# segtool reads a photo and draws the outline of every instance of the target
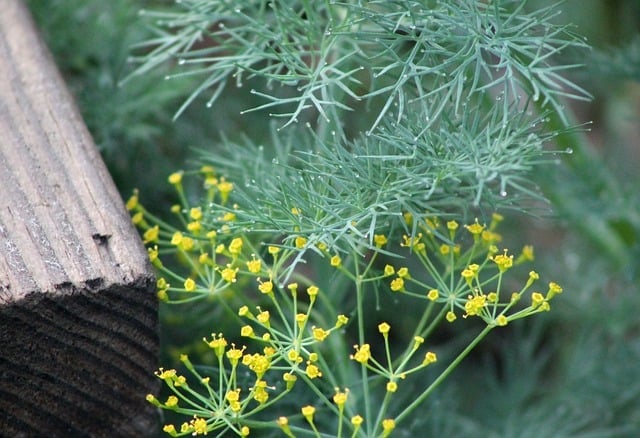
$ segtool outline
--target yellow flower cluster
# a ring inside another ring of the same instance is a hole
[[[205,192],[203,205],[191,206],[183,192],[183,179],[192,172],[174,172],[168,179],[180,196],[180,204],[171,208],[181,225],[175,229],[144,210],[136,190],[126,204],[148,247],[149,258],[160,274],[157,283],[158,298],[167,302],[184,302],[216,297],[228,308],[237,306],[238,332],[245,345],[235,345],[218,332],[204,339],[205,356],[212,360],[216,376],[202,376],[200,367],[194,367],[185,354],[179,358],[192,377],[187,378],[174,369],[161,368],[154,373],[173,392],[163,401],[150,394],[146,399],[155,406],[188,416],[179,428],[169,423],[162,428],[168,435],[206,435],[213,432],[248,436],[254,424],[251,415],[269,408],[298,386],[305,385],[321,397],[311,403],[305,401],[289,418],[279,413],[275,422],[284,436],[293,437],[297,428],[305,428],[320,437],[326,413],[333,412],[338,416],[336,436],[356,436],[363,433],[384,437],[392,435],[406,414],[390,418],[386,407],[410,386],[402,383],[408,375],[423,371],[425,367],[439,368],[437,353],[423,347],[436,323],[474,317],[484,320],[487,331],[550,308],[550,301],[563,290],[557,283],[550,282],[546,293],[534,289],[541,276],[532,270],[522,288],[510,294],[503,290],[506,278],[516,272],[519,266],[535,259],[532,246],[525,246],[520,254],[498,247],[502,239],[496,228],[503,218],[495,213],[488,225],[477,219],[467,224],[410,214],[403,215],[413,234],[401,236],[370,232],[362,237],[367,240],[353,252],[318,241],[298,227],[269,241],[252,241],[252,235],[240,231],[243,211],[232,204],[235,186],[206,165],[200,171]],[[367,338],[365,314],[366,288],[379,283],[395,294],[394,300],[415,299],[425,316],[403,349],[396,348],[402,337],[388,321],[378,321],[376,342]],[[358,400],[349,400],[349,389],[336,387],[332,397],[326,394],[326,385],[341,385],[336,369],[353,366],[361,374],[368,391],[378,391],[382,401],[378,414],[364,411],[367,421],[359,412]],[[335,290],[326,290],[328,283],[313,284],[315,270],[294,269],[293,261],[308,249],[321,257],[331,275],[354,282],[356,299]],[[336,311],[334,305],[356,301],[355,306],[344,313],[355,317],[354,329],[344,330],[350,318]],[[288,207],[287,216],[302,225],[308,213],[297,207]],[[381,264],[379,257],[394,251],[407,259],[391,258]],[[176,257],[173,264],[166,263],[167,254]],[[357,331],[357,341],[348,340]]]

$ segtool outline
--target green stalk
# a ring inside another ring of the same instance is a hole
[[[432,393],[453,371],[460,363],[475,347],[494,327],[487,325],[476,337],[449,365],[431,384],[426,390],[409,405],[395,418],[396,423],[398,423],[406,417]]]

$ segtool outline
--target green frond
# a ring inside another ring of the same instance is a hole
[[[420,107],[428,107],[431,122],[436,120],[448,105],[459,111],[465,101],[486,90],[503,95],[505,107],[524,93],[558,110],[563,98],[589,99],[589,93],[562,75],[577,65],[553,65],[553,59],[566,50],[586,47],[584,41],[572,35],[568,28],[550,24],[556,9],[546,8],[529,13],[523,10],[524,2],[500,1],[487,4],[473,0],[456,2],[382,1],[365,2],[258,0],[249,2],[217,1],[180,1],[175,12],[144,11],[158,35],[139,47],[151,50],[134,59],[141,64],[134,74],[141,74],[169,61],[175,63],[175,76],[192,75],[203,79],[179,110],[177,116],[200,94],[209,93],[208,107],[219,97],[221,88],[232,78],[239,87],[248,79],[261,78],[260,88],[251,91],[266,101],[246,110],[253,111],[268,109],[285,120],[284,126],[298,121],[302,113],[311,109],[326,121],[337,123],[342,110],[349,110],[359,101],[380,97],[368,131],[375,131],[390,110],[396,114],[396,121]]]

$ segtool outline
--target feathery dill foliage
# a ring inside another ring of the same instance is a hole
[[[157,36],[138,47],[139,75],[170,63],[174,72],[168,78],[187,75],[201,80],[176,115],[192,103],[213,106],[233,81],[252,103],[244,111],[264,114],[273,126],[271,139],[232,141],[224,131],[221,152],[204,151],[200,170],[174,172],[169,178],[181,201],[171,209],[182,225],[179,229],[161,221],[139,203],[137,193],[127,202],[159,273],[158,296],[163,302],[182,303],[217,297],[244,338],[254,343],[238,348],[218,332],[205,341],[217,356],[216,378],[202,377],[185,354],[180,359],[209,396],[194,391],[174,369],[156,372],[173,393],[165,402],[150,394],[147,400],[159,407],[192,417],[178,429],[171,423],[163,429],[171,435],[202,434],[216,430],[245,437],[252,428],[320,435],[319,430],[337,430],[335,436],[389,436],[398,424],[409,429],[415,410],[491,330],[550,309],[549,300],[563,289],[552,281],[546,294],[530,289],[540,276],[533,270],[518,292],[509,295],[503,273],[534,258],[531,246],[516,256],[503,247],[495,229],[502,218],[495,210],[526,210],[528,201],[541,199],[528,174],[537,166],[554,162],[543,147],[567,126],[550,123],[565,119],[561,104],[566,98],[587,99],[590,95],[562,75],[576,65],[553,65],[557,54],[586,46],[566,28],[550,23],[556,12],[551,8],[528,12],[521,1],[251,1],[180,0],[171,11],[144,11]],[[452,323],[477,316],[487,326],[443,368],[436,364],[436,352],[428,350],[420,361],[413,356],[440,323]],[[406,340],[399,333],[390,348],[389,323],[378,320],[401,308],[417,317]],[[288,399],[297,379],[300,392],[312,397],[311,403],[274,420],[276,401]],[[386,291],[408,300],[373,313],[366,311],[372,292]],[[182,179],[197,174],[203,190],[201,203],[192,203]],[[405,386],[405,376],[438,367],[434,379],[420,377],[419,384]],[[298,263],[309,249],[321,256],[309,271],[301,272]],[[255,374],[255,385],[237,382],[243,365]],[[370,329],[376,323],[382,340],[372,346]],[[183,263],[178,267],[165,263],[171,254]],[[382,269],[379,260],[388,255],[396,256]],[[412,390],[399,398],[394,395],[400,386]],[[396,357],[395,349],[405,340],[408,346]],[[340,334],[320,345],[334,331]],[[265,348],[250,355],[256,345]]]
[[[542,145],[557,133],[544,131],[544,111],[562,112],[562,98],[588,99],[588,93],[561,75],[576,65],[552,65],[553,57],[567,48],[582,48],[586,45],[564,27],[550,24],[557,11],[551,7],[527,13],[524,2],[357,1],[224,1],[180,0],[173,11],[142,11],[154,26],[157,36],[139,46],[148,50],[136,60],[141,63],[135,74],[143,74],[170,60],[175,63],[173,76],[189,75],[203,78],[200,84],[185,101],[177,116],[202,93],[207,96],[206,107],[214,104],[229,80],[241,86],[249,80],[256,88],[250,90],[260,102],[245,111],[270,110],[270,116],[284,120],[272,138],[277,158],[272,160],[264,153],[255,153],[253,145],[227,143],[227,161],[217,154],[208,158],[239,184],[237,195],[247,201],[238,213],[238,227],[284,232],[295,228],[315,241],[329,242],[339,247],[362,246],[362,237],[367,236],[370,248],[374,230],[404,227],[402,212],[432,216],[465,217],[470,208],[526,208],[522,198],[537,194],[526,175],[535,164],[546,161]],[[302,215],[291,214],[291,207],[301,210]],[[313,123],[297,123],[303,118]]]

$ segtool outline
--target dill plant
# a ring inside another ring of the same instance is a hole
[[[165,400],[149,394],[149,402],[187,417],[180,427],[168,423],[163,429],[171,435],[234,434],[241,436],[257,433],[292,436],[387,436],[409,428],[418,409],[449,374],[490,331],[550,309],[550,300],[563,289],[553,281],[541,284],[537,271],[519,267],[534,260],[529,245],[514,253],[502,245],[498,227],[504,212],[529,211],[544,200],[529,177],[532,170],[554,163],[546,145],[565,129],[564,99],[589,99],[589,94],[564,76],[574,65],[556,64],[558,53],[587,47],[568,28],[552,24],[556,8],[528,11],[521,1],[260,1],[180,0],[172,10],[142,11],[157,35],[137,47],[133,60],[140,65],[129,80],[170,62],[175,73],[167,77],[189,76],[200,81],[176,115],[195,103],[224,110],[220,97],[231,82],[254,98],[244,112],[258,112],[271,121],[272,137],[258,140],[225,133],[216,151],[202,151],[201,166],[168,177],[181,202],[170,208],[177,220],[171,224],[143,206],[136,192],[127,203],[159,274],[158,297],[165,303],[223,307],[232,332],[220,333],[211,320],[212,334],[202,341],[214,352],[211,368],[193,364],[187,355],[179,356],[188,376],[171,369],[156,372],[172,393]],[[481,321],[476,336],[455,353],[437,340],[438,326],[465,324],[466,319]],[[411,327],[396,331],[389,322],[397,312],[408,312]],[[367,303],[393,297],[373,312]],[[199,189],[188,191],[186,180]]]

